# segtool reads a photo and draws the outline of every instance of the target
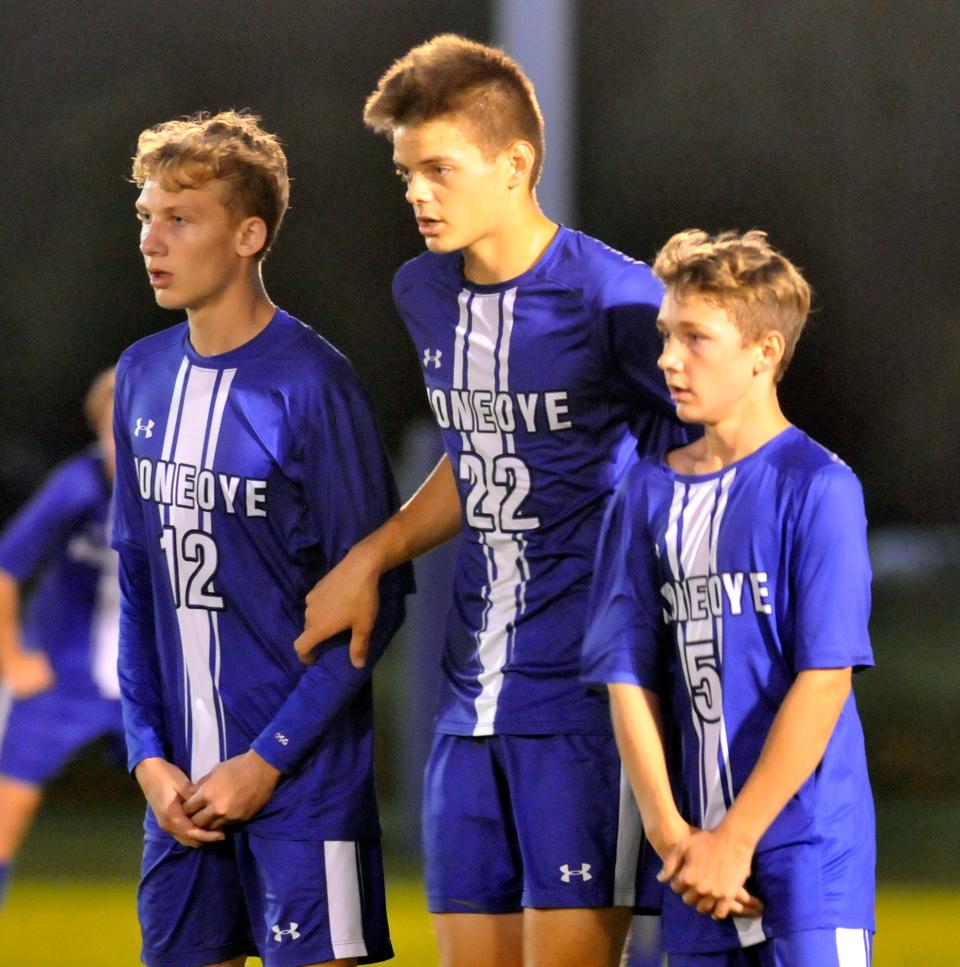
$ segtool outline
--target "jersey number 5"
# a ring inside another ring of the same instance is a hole
[[[223,598],[212,591],[212,582],[218,566],[218,548],[212,537],[204,532],[193,530],[185,533],[178,548],[177,533],[174,527],[164,526],[160,538],[160,544],[165,554],[176,607],[184,606],[212,610],[224,610]]]

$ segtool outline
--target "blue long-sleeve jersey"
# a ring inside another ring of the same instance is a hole
[[[360,540],[397,508],[395,486],[368,401],[346,359],[306,325],[278,310],[267,327],[243,346],[216,357],[200,357],[190,345],[186,322],[140,341],[125,352],[118,365],[115,416],[117,472],[113,542],[119,552],[122,600],[119,672],[130,768],[148,756],[164,756],[197,780],[222,760],[252,748],[286,774],[273,798],[252,822],[261,835],[353,839],[378,831],[372,775],[372,715],[369,673],[351,667],[343,635],[324,650],[309,671],[299,663],[292,644],[302,628],[304,594]],[[401,621],[410,572],[400,568],[383,579],[381,612],[373,646],[376,657]]]
[[[99,448],[94,446],[61,464],[0,535],[0,567],[22,583],[39,574],[39,579],[26,607],[23,622],[24,646],[47,652],[59,687],[72,695],[118,697],[116,665],[118,606],[116,554],[108,547],[106,529],[110,499],[110,486]]]

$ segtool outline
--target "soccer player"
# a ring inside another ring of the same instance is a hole
[[[870,570],[861,486],[846,465],[786,420],[776,394],[810,308],[810,289],[796,268],[771,247],[763,231],[715,236],[690,230],[671,237],[653,267],[667,287],[659,319],[664,341],[660,363],[681,419],[704,426],[703,439],[641,462],[624,477],[608,510],[600,545],[583,660],[586,680],[609,684],[617,737],[649,838],[664,861],[663,933],[671,967],[868,967],[874,928],[874,817],[861,728],[851,689],[851,672],[873,664],[868,632]]]
[[[386,921],[378,819],[372,772],[372,714],[369,675],[351,666],[346,641],[334,642],[307,671],[290,648],[302,624],[303,595],[361,537],[396,508],[395,488],[369,404],[348,362],[313,330],[270,303],[260,271],[287,206],[289,185],[283,148],[251,115],[229,112],[168,122],[141,133],[133,166],[141,250],[158,305],[186,312],[186,321],[132,345],[118,363],[115,420],[117,476],[113,541],[120,554],[121,624],[119,667],[129,761],[148,803],[139,908],[144,962],[153,967],[238,966],[257,953],[268,967],[379,962],[392,956]],[[385,577],[373,651],[378,655],[401,620],[408,575],[401,570]]]
[[[17,853],[42,799],[44,786],[84,745],[106,736],[121,758],[123,737],[116,668],[119,607],[116,555],[107,544],[107,522],[114,468],[112,417],[114,371],[102,371],[88,390],[85,403],[87,419],[99,442],[60,466],[0,536],[0,866],[0,904]],[[38,582],[21,619],[21,587],[37,575]]]
[[[599,966],[618,963],[636,894],[642,838],[639,819],[617,757],[606,697],[589,692],[578,680],[580,649],[596,541],[606,498],[639,449],[683,440],[655,362],[659,347],[654,325],[662,290],[647,266],[546,218],[534,195],[544,156],[543,122],[533,88],[519,67],[500,50],[444,34],[410,51],[384,74],[365,108],[365,123],[392,140],[394,162],[428,251],[398,270],[393,295],[422,365],[429,403],[443,434],[446,454],[406,507],[356,547],[308,597],[307,626],[297,645],[301,655],[342,628],[351,628],[358,659],[376,613],[379,575],[463,531],[464,539],[447,626],[437,733],[426,773],[424,816],[427,894],[444,966],[529,964]]]

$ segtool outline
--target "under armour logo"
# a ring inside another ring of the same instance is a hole
[[[138,438],[142,430],[146,438],[152,437],[155,423],[151,418],[145,422],[144,422],[142,418],[137,418],[134,434]]]
[[[423,353],[423,363],[425,367],[429,366],[432,363],[435,369],[439,369],[441,364],[442,350],[436,349],[438,350],[425,349]]]
[[[571,869],[567,863],[559,867],[562,874],[561,879],[563,883],[569,883],[572,876],[578,876],[582,877],[583,881],[589,881],[594,877],[590,874],[591,864],[584,864],[578,869]]]
[[[274,935],[275,942],[281,942],[286,935],[292,940],[298,939],[301,935],[298,930],[299,923],[291,922],[288,929],[281,929],[279,925],[274,925],[272,928]]]

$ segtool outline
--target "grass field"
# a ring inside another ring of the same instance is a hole
[[[139,942],[134,907],[134,883],[123,881],[45,881],[26,879],[16,883],[0,919],[0,963],[7,967],[129,967],[138,963]],[[960,921],[960,893],[943,890],[908,890],[882,889],[878,905],[879,930],[874,967],[949,967],[960,964],[960,943],[946,925]],[[389,904],[397,967],[429,967],[437,962],[419,882],[412,878],[398,878],[389,884]]]

